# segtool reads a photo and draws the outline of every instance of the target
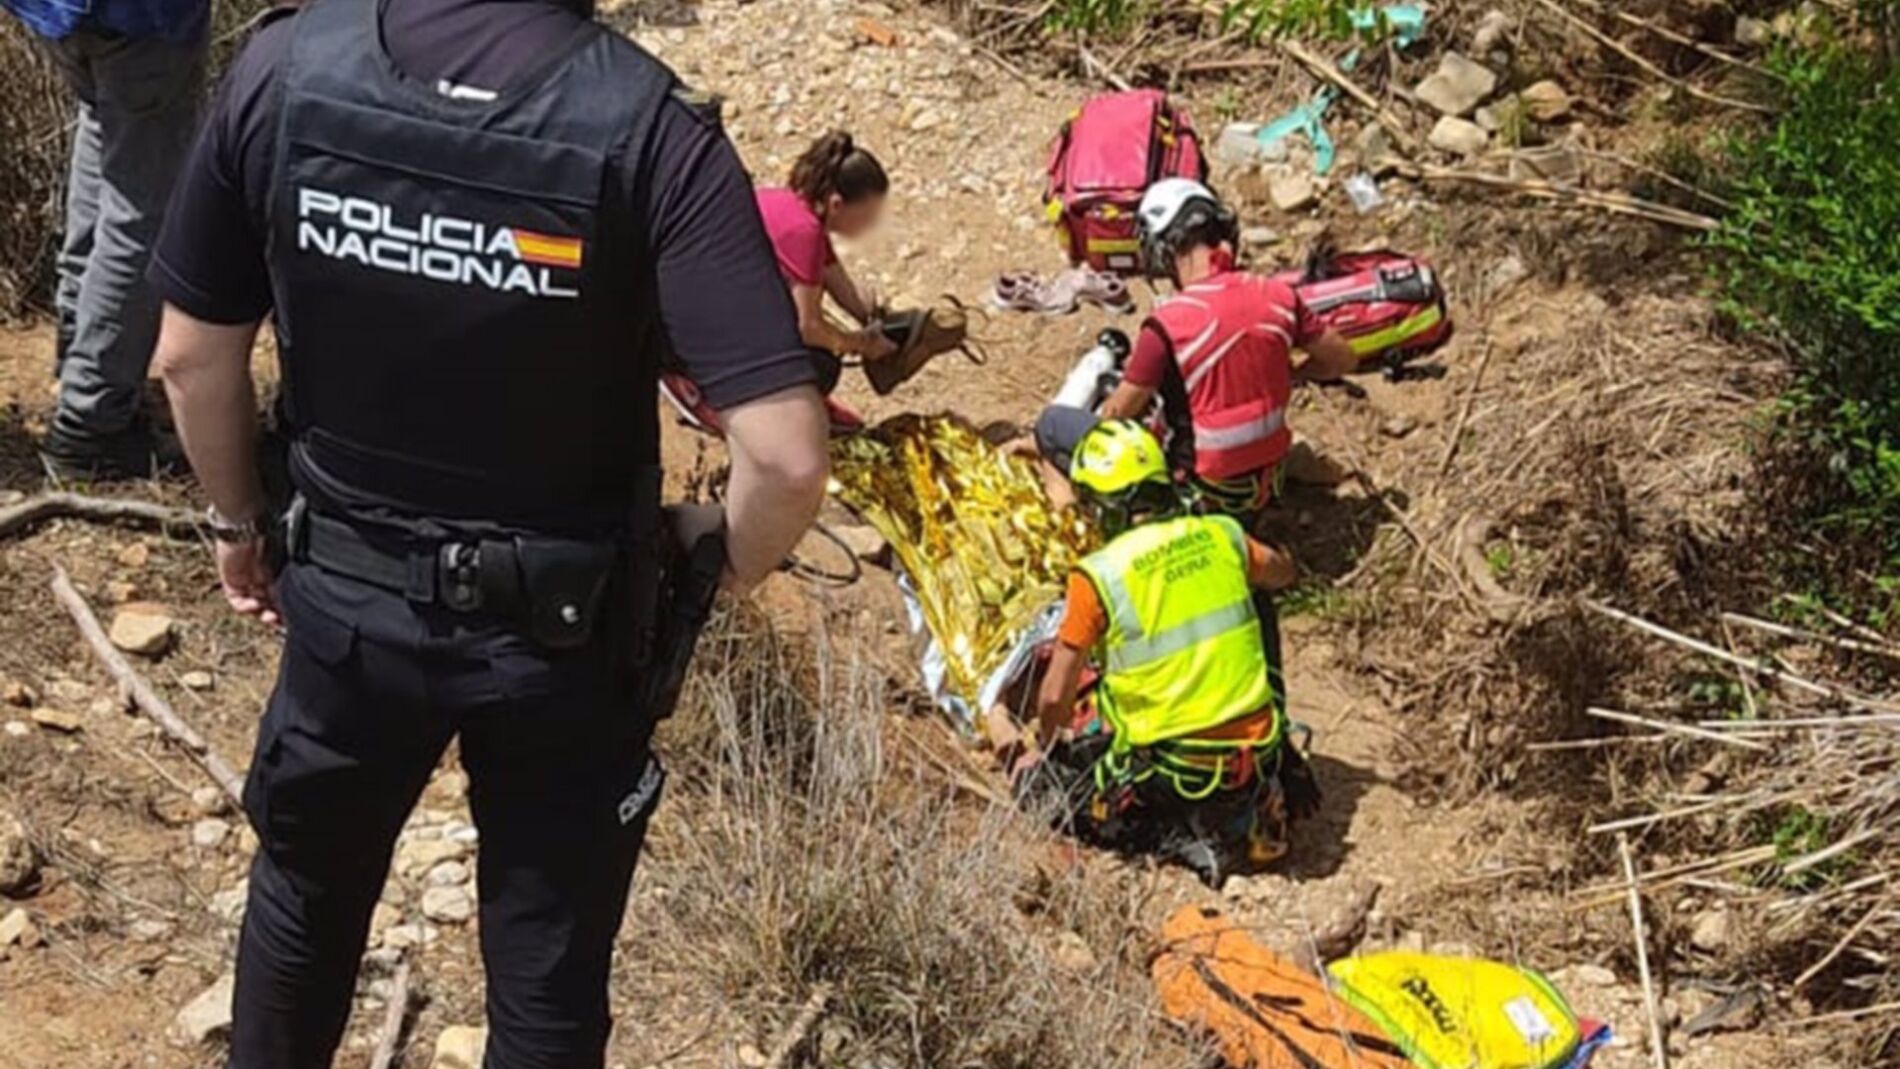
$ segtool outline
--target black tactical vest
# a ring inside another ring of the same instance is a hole
[[[283,91],[270,208],[269,260],[296,469],[314,466],[323,479],[418,518],[570,531],[619,525],[659,460],[655,391],[660,345],[644,222],[628,201],[624,175],[674,82],[669,71],[634,45],[593,23],[492,101],[415,82],[396,69],[382,45],[377,0],[313,0],[299,11]]]

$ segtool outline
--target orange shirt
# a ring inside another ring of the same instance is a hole
[[[1107,612],[1092,581],[1080,569],[1070,572],[1067,585],[1064,617],[1057,633],[1057,640],[1075,650],[1089,650],[1103,639],[1108,629]],[[1265,739],[1272,734],[1275,719],[1271,707],[1200,733],[1195,737],[1211,739],[1253,741]],[[1265,585],[1269,568],[1269,550],[1256,540],[1248,538],[1248,563],[1249,583],[1257,587]]]

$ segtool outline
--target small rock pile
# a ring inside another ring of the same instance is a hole
[[[1513,80],[1514,19],[1495,9],[1480,20],[1471,38],[1470,55],[1453,49],[1440,55],[1434,70],[1411,89],[1411,98],[1438,117],[1425,141],[1431,150],[1459,161],[1471,161],[1500,149],[1510,150],[1510,176],[1573,184],[1582,177],[1581,155],[1565,141],[1556,140],[1557,127],[1573,122],[1576,105],[1570,93],[1556,80],[1540,79],[1513,91],[1505,89]],[[1261,199],[1283,214],[1307,214],[1317,207],[1332,187],[1332,179],[1314,173],[1312,149],[1298,135],[1267,143],[1259,136],[1268,127],[1262,122],[1231,122],[1210,143],[1210,155],[1243,200]],[[1340,160],[1360,171],[1346,184],[1359,183],[1376,192],[1375,180],[1390,175],[1399,161],[1390,131],[1368,118],[1339,151]],[[1359,210],[1370,211],[1382,198],[1368,194]],[[1344,114],[1336,107],[1327,118]]]
[[[1575,105],[1569,93],[1555,80],[1540,80],[1518,91],[1494,99],[1501,77],[1487,66],[1454,51],[1443,54],[1437,71],[1420,82],[1413,90],[1417,98],[1441,114],[1428,139],[1433,148],[1464,159],[1484,155],[1497,143],[1512,149],[1521,148],[1538,128],[1569,120]]]

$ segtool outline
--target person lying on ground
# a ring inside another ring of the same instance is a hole
[[[1091,842],[1119,849],[1155,851],[1179,860],[1216,885],[1241,857],[1262,864],[1285,853],[1285,819],[1308,811],[1318,795],[1298,751],[1288,745],[1276,664],[1270,663],[1254,592],[1292,583],[1291,564],[1249,537],[1232,517],[1194,515],[1175,487],[1158,441],[1136,422],[1103,421],[1082,438],[1072,459],[1071,480],[1109,541],[1070,576],[1064,616],[1039,695],[1035,751],[1017,766],[1022,793],[1054,804],[1057,821]],[[1092,697],[1107,734],[1095,729],[1071,738],[1084,668],[1092,660],[1101,673]]]
[[[1252,531],[1275,489],[1279,466],[1292,445],[1286,414],[1295,380],[1335,381],[1355,369],[1358,360],[1345,338],[1312,318],[1290,285],[1236,269],[1237,217],[1207,186],[1184,178],[1158,182],[1144,198],[1139,211],[1143,261],[1150,276],[1172,281],[1177,293],[1158,303],[1140,331],[1120,384],[1094,415],[1107,419],[1143,419],[1159,396],[1167,423],[1169,457],[1176,469],[1190,473],[1192,486],[1205,509],[1227,513]],[[1094,423],[1089,413],[1051,411],[1037,422],[1037,449],[1059,467]],[[1295,346],[1306,351],[1307,361],[1295,368],[1290,355]]]

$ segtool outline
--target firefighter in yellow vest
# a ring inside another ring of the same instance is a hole
[[[1187,864],[1214,886],[1244,861],[1256,867],[1285,854],[1287,817],[1303,815],[1316,805],[1319,793],[1297,748],[1287,743],[1287,723],[1263,645],[1254,594],[1293,581],[1291,563],[1254,540],[1231,517],[1194,515],[1170,477],[1162,448],[1152,434],[1133,421],[1103,421],[1078,444],[1071,463],[1071,479],[1109,541],[1070,576],[1065,614],[1039,697],[1038,750],[1046,755],[1023,780],[1027,795],[1058,798],[1057,816],[1085,838],[1110,847],[1163,854]],[[1101,673],[1092,694],[1095,716],[1078,723],[1077,700],[1087,661]]]

